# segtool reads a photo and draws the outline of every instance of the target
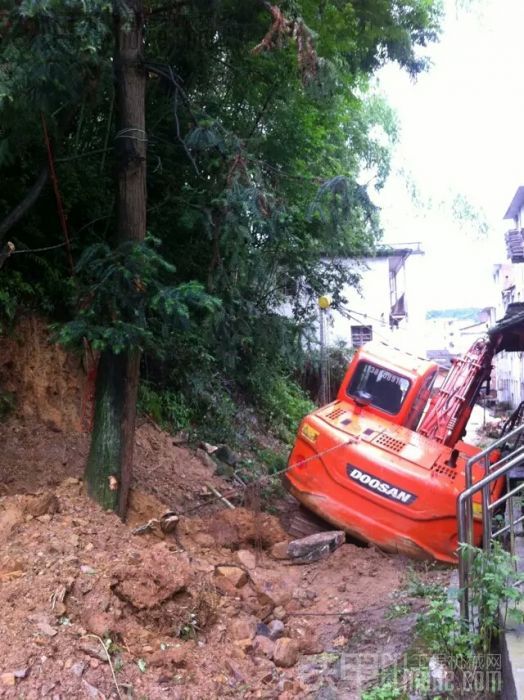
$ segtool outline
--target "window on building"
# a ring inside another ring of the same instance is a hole
[[[353,347],[359,347],[373,339],[373,331],[371,326],[351,326],[351,342]]]

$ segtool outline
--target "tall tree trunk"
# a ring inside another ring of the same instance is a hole
[[[127,241],[143,241],[146,229],[146,156],[145,101],[146,76],[142,56],[144,33],[142,0],[128,0],[123,4],[114,2],[115,53],[114,63],[117,103],[117,123],[116,146],[118,174],[117,191],[118,245]],[[121,518],[125,517],[132,471],[137,394],[141,353],[136,349],[117,355],[108,350],[103,352],[100,359],[97,377],[94,422],[89,455],[85,475],[89,494],[105,508],[117,510]]]

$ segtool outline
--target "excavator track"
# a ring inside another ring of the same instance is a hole
[[[301,505],[292,515],[287,528],[289,533],[293,538],[297,539],[333,529],[331,525],[303,507]]]

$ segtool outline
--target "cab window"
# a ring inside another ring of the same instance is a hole
[[[405,425],[412,430],[416,430],[420,421],[428,406],[428,402],[430,398],[433,384],[439,370],[436,370],[428,375],[424,381],[416,398],[413,403],[408,415]]]
[[[356,370],[347,389],[347,393],[350,397],[362,400],[377,408],[393,415],[398,414],[409,390],[411,383],[406,377],[368,362],[361,361],[358,365]]]

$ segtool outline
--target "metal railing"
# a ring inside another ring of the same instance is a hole
[[[514,519],[514,497],[524,491],[524,481],[511,490],[507,488],[505,493],[495,500],[491,499],[492,484],[503,477],[508,480],[509,471],[524,464],[524,443],[504,455],[494,463],[490,463],[490,456],[495,449],[505,447],[513,442],[518,445],[516,438],[524,432],[524,423],[514,430],[500,438],[476,455],[467,461],[465,474],[466,488],[459,496],[457,506],[458,528],[458,544],[474,545],[474,496],[481,492],[481,505],[482,533],[482,546],[485,551],[489,550],[492,541],[509,532],[511,554],[515,555],[515,527],[524,520],[524,515]],[[461,592],[460,603],[461,618],[469,623],[471,617],[469,589],[472,559],[471,552],[462,548],[459,552],[459,584]],[[495,510],[507,503],[508,523],[493,532],[493,515]],[[473,468],[479,464],[484,475],[473,484]]]

